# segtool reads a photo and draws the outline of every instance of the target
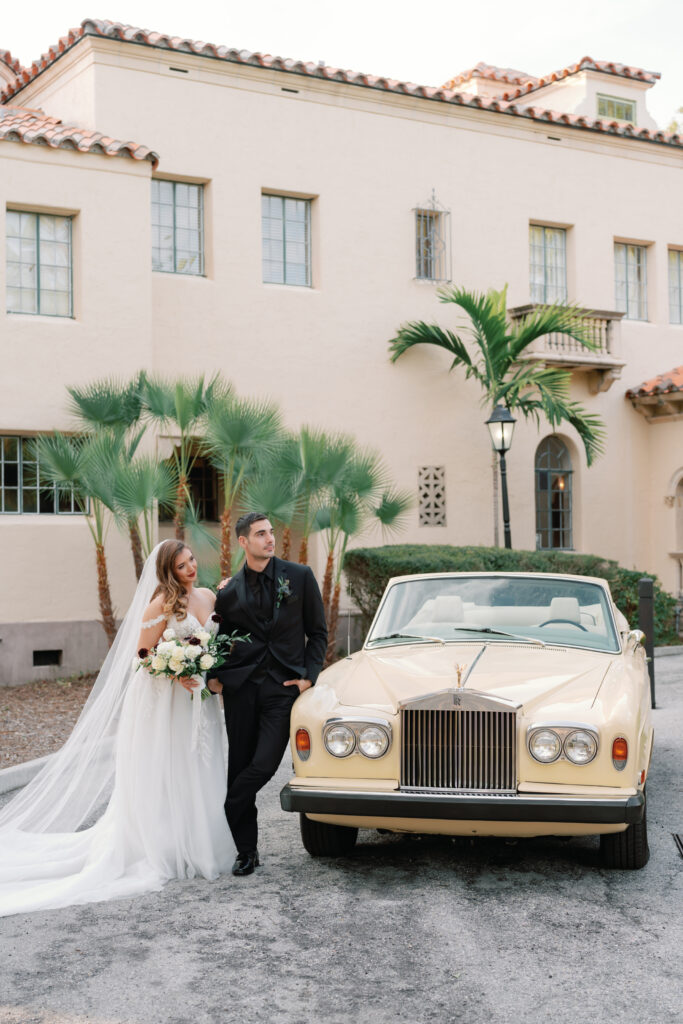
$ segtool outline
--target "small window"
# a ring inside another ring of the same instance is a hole
[[[203,186],[165,180],[152,179],[152,267],[154,271],[200,276],[204,274],[203,237]]]
[[[210,522],[219,522],[218,499],[218,473],[210,462],[201,457],[196,457],[189,472],[188,485],[193,508],[198,519]],[[160,521],[168,522],[173,520],[175,509],[173,505],[163,506],[159,507],[159,517]]]
[[[571,460],[566,446],[559,438],[552,436],[544,439],[536,450],[535,469],[536,539],[536,549],[572,549],[572,473]]]
[[[567,301],[566,250],[566,230],[539,225],[530,225],[530,293],[532,303],[550,304]]]
[[[418,471],[419,513],[419,526],[446,526],[446,503],[445,466],[423,466]]]
[[[450,212],[441,206],[433,191],[432,196],[428,203],[415,208],[416,266],[416,279],[437,282],[445,282],[451,280],[450,267]]]
[[[262,198],[262,265],[263,283],[306,286],[311,286],[311,247],[310,234],[311,200],[264,194]]]
[[[676,324],[683,324],[683,252],[670,249],[668,254],[670,322]]]
[[[632,123],[636,124],[636,102],[600,94],[597,96],[598,102],[598,116]]]
[[[62,665],[62,650],[33,650],[33,667],[58,666]]]
[[[15,514],[77,514],[81,512],[73,488],[59,488],[55,484],[41,480],[40,466],[32,449],[32,439],[13,436],[0,436],[0,513]]]
[[[647,250],[645,246],[615,243],[615,295],[616,309],[625,313],[627,319],[648,320],[647,297]]]
[[[6,306],[8,313],[68,317],[72,317],[72,219],[68,217],[6,210],[6,255],[7,259]]]

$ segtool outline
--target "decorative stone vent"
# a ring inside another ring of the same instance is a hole
[[[423,466],[418,469],[419,519],[419,526],[446,526],[446,501],[445,466]]]

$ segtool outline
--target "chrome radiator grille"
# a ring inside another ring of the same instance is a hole
[[[401,713],[401,789],[476,792],[514,793],[516,789],[516,714],[509,711],[489,711],[458,709],[433,710],[404,708]]]

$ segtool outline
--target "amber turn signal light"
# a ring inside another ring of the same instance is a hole
[[[626,739],[622,737],[618,737],[613,741],[612,750],[612,759],[615,768],[620,771],[625,768],[628,758],[628,744]]]
[[[302,761],[309,759],[311,747],[310,742],[310,736],[307,730],[303,728],[301,728],[296,731],[295,742],[296,748],[298,755]]]

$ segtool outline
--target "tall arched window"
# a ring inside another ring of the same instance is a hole
[[[556,436],[549,436],[540,443],[536,451],[535,468],[536,549],[571,549],[573,545],[572,538],[572,471],[570,455],[564,443]]]

